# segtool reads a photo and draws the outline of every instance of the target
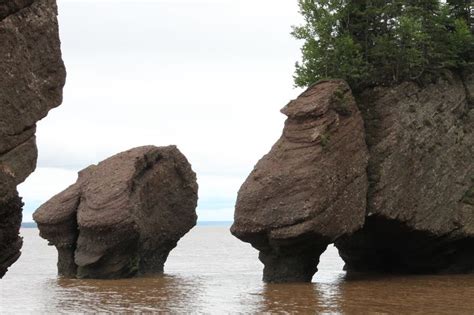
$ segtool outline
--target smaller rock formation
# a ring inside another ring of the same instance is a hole
[[[288,116],[282,136],[267,155],[260,160],[239,191],[235,212],[235,222],[230,231],[238,238],[249,243],[261,252],[259,257],[265,266],[263,280],[270,282],[310,281],[316,271],[320,256],[329,244],[344,235],[350,234],[363,227],[366,207],[368,154],[365,141],[364,124],[349,87],[344,81],[334,80],[321,82],[311,87],[297,99],[289,103],[281,112]]]
[[[33,215],[42,236],[58,249],[58,271],[61,276],[84,278],[117,278],[128,277],[140,274],[161,273],[169,253],[177,244],[178,240],[188,232],[196,223],[197,190],[196,176],[184,155],[174,146],[162,147],[146,146],[133,149],[116,155],[96,165],[91,166],[81,171],[77,182],[41,206]]]

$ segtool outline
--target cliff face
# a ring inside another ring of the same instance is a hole
[[[40,234],[58,249],[58,272],[61,276],[84,278],[116,278],[129,277],[138,274],[161,273],[169,253],[177,244],[178,240],[196,224],[197,189],[196,176],[187,160],[175,146],[161,147],[146,146],[123,152],[81,171],[77,182],[45,203],[35,212],[34,217],[40,230]]]
[[[0,75],[0,230],[0,277],[4,275],[7,269],[20,256],[21,240],[18,235],[21,222],[21,202],[15,187],[25,180],[28,175],[33,172],[36,166],[37,152],[35,137],[36,122],[46,116],[49,110],[61,104],[62,100],[62,91],[65,81],[65,69],[61,56],[57,17],[57,9],[55,0],[39,0],[35,1],[19,0],[8,0],[0,3]]]
[[[244,241],[249,242],[260,251],[260,258],[265,265],[264,281],[310,281],[322,253],[328,244],[335,243],[349,270],[370,271],[429,273],[474,271],[474,112],[473,108],[474,82],[472,72],[467,71],[461,76],[448,72],[435,83],[421,87],[413,83],[405,83],[392,88],[378,88],[367,90],[357,97],[357,106],[348,88],[342,98],[334,81],[320,83],[310,88],[284,110],[289,117],[285,125],[282,138],[275,144],[270,153],[259,161],[239,192],[232,233]],[[331,106],[325,105],[336,99],[342,100]]]
[[[348,270],[367,270],[426,273],[439,272],[465,272],[474,271],[474,208],[471,198],[474,181],[474,113],[470,99],[470,92],[474,86],[468,75],[461,77],[447,72],[439,81],[422,88],[412,83],[405,83],[393,88],[378,88],[364,92],[357,102],[365,118],[366,134],[370,155],[368,172],[369,182],[367,216],[364,228],[349,238],[336,242]]]

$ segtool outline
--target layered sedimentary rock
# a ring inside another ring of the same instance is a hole
[[[334,242],[346,264],[346,269],[353,271],[420,273],[461,273],[474,271],[474,75],[472,69],[466,69],[458,74],[447,71],[433,82],[423,84],[404,83],[394,87],[379,87],[368,89],[357,95],[357,106],[352,100],[351,92],[346,88],[344,99],[352,101],[336,102],[337,106],[327,106],[340,97],[334,81],[321,83],[311,88],[283,111],[289,115],[283,135],[269,154],[260,161],[239,192],[232,233],[260,250],[260,258],[265,265],[264,281],[309,281],[316,268],[319,255],[329,242]],[[312,115],[294,115],[301,110]],[[328,90],[337,97],[328,97]],[[347,107],[352,115],[345,114]],[[358,108],[364,120],[362,124]]]
[[[145,146],[123,152],[81,171],[76,183],[54,197],[39,208],[34,215],[42,236],[58,249],[58,274],[68,277],[89,278],[120,278],[142,274],[161,273],[169,253],[177,244],[178,240],[188,232],[196,223],[197,189],[196,176],[186,158],[175,146],[163,147]]]
[[[344,235],[350,234],[363,226],[366,206],[367,180],[366,170],[368,157],[362,117],[356,105],[350,89],[344,81],[324,81],[311,87],[297,99],[289,103],[282,111],[288,117],[281,137],[268,154],[259,161],[239,191],[235,214],[235,222],[231,229],[232,233],[243,241],[247,242],[260,251],[259,259],[264,263],[264,280],[271,282],[298,281],[310,281],[317,269],[319,257],[329,244]]]
[[[65,70],[61,55],[58,31],[56,2],[52,0],[8,0],[0,2],[0,167],[0,278],[4,275],[7,269],[20,256],[21,240],[18,235],[21,222],[21,201],[15,188],[36,168],[37,152],[35,138],[36,122],[46,116],[49,110],[59,105],[62,101],[62,91],[65,81]]]
[[[471,97],[474,90],[472,75],[467,72],[462,77],[446,72],[438,81],[422,87],[414,83],[405,83],[393,88],[377,88],[365,91],[357,100],[364,117],[370,157],[368,172],[369,186],[366,224],[363,229],[349,238],[343,238],[336,243],[348,270],[423,273],[454,272],[474,272],[474,204],[473,200],[474,174],[474,114]]]

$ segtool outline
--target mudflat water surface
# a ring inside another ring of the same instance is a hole
[[[444,276],[347,276],[343,270],[343,263],[334,247],[330,247],[322,257],[319,269],[311,284],[294,284],[268,285],[261,282],[262,264],[257,260],[258,253],[247,244],[241,242],[230,235],[227,227],[196,227],[179,242],[177,249],[173,250],[165,266],[165,274],[161,276],[121,280],[78,280],[62,279],[56,276],[56,250],[39,237],[37,229],[22,229],[24,244],[22,257],[0,282],[0,314],[41,313],[45,314],[110,312],[114,313],[149,312],[192,313],[282,313],[359,314],[375,313],[380,314],[474,314],[474,275]]]

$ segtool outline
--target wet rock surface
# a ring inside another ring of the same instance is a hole
[[[35,136],[36,122],[46,116],[49,110],[61,104],[63,88],[66,74],[61,55],[58,31],[56,2],[51,0],[8,0],[0,3],[0,75],[0,218],[0,277],[4,275],[7,269],[20,256],[21,240],[18,235],[21,222],[22,204],[15,187],[25,180],[36,168],[37,152]]]
[[[350,234],[363,226],[366,206],[367,182],[366,171],[368,158],[363,121],[347,84],[342,81],[326,81],[312,86],[297,99],[289,103],[282,111],[288,117],[281,137],[268,154],[260,160],[239,191],[235,214],[235,221],[231,229],[232,233],[243,241],[247,242],[260,251],[260,259],[264,264],[264,280],[270,282],[310,281],[317,268],[319,257],[329,244],[344,235]]]
[[[197,189],[196,176],[187,160],[175,146],[163,147],[146,146],[133,149],[116,155],[81,171],[77,182],[44,204],[35,212],[34,217],[40,230],[40,234],[58,249],[58,274],[68,277],[89,278],[120,278],[143,274],[161,273],[169,253],[177,244],[178,240],[188,232],[196,223]]]

